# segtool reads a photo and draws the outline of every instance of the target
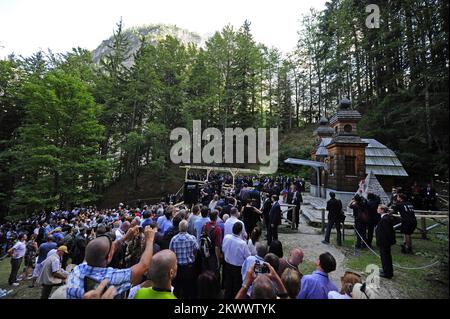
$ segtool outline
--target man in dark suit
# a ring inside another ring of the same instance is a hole
[[[342,208],[342,202],[338,199],[335,198],[335,192],[329,192],[330,199],[327,203],[326,209],[328,212],[328,222],[324,241],[321,242],[325,244],[330,244],[330,237],[333,226],[335,225],[337,233],[337,237],[336,241],[338,246],[342,246],[341,237],[341,231],[340,227],[342,215],[343,215]]]
[[[272,197],[267,197],[265,201],[264,202],[262,210],[263,214],[263,218],[267,233],[268,234],[270,230],[270,213],[272,206],[274,202],[274,196],[270,196]]]
[[[269,213],[269,226],[267,239],[268,241],[268,245],[270,245],[272,241],[273,240],[277,240],[278,238],[278,227],[281,223],[281,220],[282,212],[280,204],[276,195],[273,195],[272,198],[273,204],[271,209]]]
[[[372,247],[372,243],[374,232],[374,230],[380,219],[380,216],[377,211],[378,207],[381,202],[380,198],[376,195],[372,193],[368,193],[367,196],[367,209],[369,216],[368,222],[367,225],[367,243],[369,247]]]
[[[291,195],[289,199],[289,204],[294,205],[295,205],[294,212],[294,216],[292,216],[292,211],[291,209],[288,213],[288,220],[290,214],[290,219],[293,223],[295,220],[294,227],[296,229],[298,229],[300,213],[299,215],[301,203],[303,202],[303,201],[301,193],[298,189],[298,187],[294,184],[292,185],[293,189]],[[293,220],[292,217],[296,217]]]
[[[382,266],[382,270],[380,273],[380,277],[391,279],[393,276],[393,267],[391,251],[391,246],[395,244],[396,242],[395,232],[393,227],[394,225],[391,215],[388,212],[387,206],[383,205],[378,205],[378,212],[381,216],[381,218],[375,229],[376,239],[376,243],[380,250],[380,254]]]
[[[424,187],[423,194],[423,195],[425,207],[426,210],[437,210],[436,204],[437,200],[437,196],[436,192],[430,183],[429,183],[425,189]]]

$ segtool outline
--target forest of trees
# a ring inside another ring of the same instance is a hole
[[[107,187],[125,175],[133,181],[131,187],[137,188],[137,178],[144,169],[157,170],[163,177],[169,168],[170,130],[176,127],[191,127],[193,119],[200,119],[205,127],[279,127],[283,132],[319,121],[322,116],[331,117],[340,98],[347,96],[364,116],[360,123],[360,135],[375,138],[395,151],[411,176],[424,180],[435,174],[448,178],[448,112],[449,106],[448,83],[449,54],[448,49],[448,0],[371,1],[380,5],[381,21],[379,30],[366,27],[365,2],[356,0],[331,0],[322,12],[312,11],[301,19],[297,49],[286,54],[257,42],[252,37],[250,22],[246,21],[238,30],[228,25],[207,40],[205,46],[185,45],[170,35],[154,46],[143,39],[130,68],[122,63],[130,56],[127,36],[120,21],[115,29],[110,54],[94,65],[90,51],[79,48],[64,54],[38,52],[30,57],[11,56],[0,63],[0,211],[23,212],[58,207],[64,208],[95,202]]]

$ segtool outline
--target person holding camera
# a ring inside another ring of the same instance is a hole
[[[350,203],[349,206],[353,211],[353,214],[355,223],[354,227],[356,231],[356,242],[355,249],[361,249],[366,247],[367,239],[367,230],[369,219],[369,214],[367,208],[367,204],[365,199],[357,194]]]
[[[336,241],[338,246],[342,246],[341,233],[341,224],[345,216],[342,211],[342,204],[341,200],[335,198],[336,196],[334,192],[330,192],[330,199],[327,203],[326,209],[328,212],[328,222],[324,240],[321,242],[325,244],[330,244],[330,239],[331,231],[334,225],[336,227],[337,235]]]
[[[143,276],[148,269],[153,256],[153,243],[157,229],[147,226],[144,231],[145,239],[145,249],[138,263],[129,268],[123,269],[115,269],[107,266],[111,261],[116,251],[120,246],[123,241],[128,241],[139,231],[138,226],[129,229],[127,233],[121,239],[114,241],[107,235],[100,236],[91,241],[86,247],[85,262],[75,267],[68,277],[67,290],[67,299],[82,299],[85,293],[96,288],[101,281],[106,278],[109,279],[111,285],[116,286],[117,293],[121,294],[131,288],[132,284],[137,284],[141,282]]]
[[[279,298],[284,299],[288,298],[288,293],[281,280],[274,268],[268,263],[255,262],[254,264],[249,267],[243,284],[239,291],[236,295],[235,299],[248,299],[247,291],[252,287],[253,288],[250,297],[252,299],[277,299]]]

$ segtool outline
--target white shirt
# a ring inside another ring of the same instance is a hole
[[[283,200],[285,199],[281,197],[278,201],[280,205],[280,208],[283,213],[288,210],[288,207],[286,206],[282,206],[287,203]]]
[[[47,258],[53,255],[57,252],[57,249],[53,249],[51,250],[47,253],[46,258]],[[45,259],[44,260],[45,262]]]
[[[21,241],[17,241],[12,248],[14,249],[12,258],[16,259],[24,257],[26,251],[26,247],[25,243]]]
[[[116,240],[119,240],[125,235],[123,231],[119,229],[118,228],[115,232]]]
[[[38,281],[38,283],[47,285],[58,284],[62,282],[62,279],[55,277],[54,277],[53,273],[58,272],[66,273],[61,267],[61,257],[55,254],[54,254],[50,256],[42,263],[42,269],[37,281]]]
[[[247,245],[252,256],[255,256],[256,254],[256,247],[253,243],[251,239],[250,238],[247,242]]]
[[[244,223],[234,216],[230,216],[224,224],[224,236],[233,234],[232,230],[235,223],[237,222],[241,222],[243,225],[243,229],[240,236],[244,241],[247,237],[247,234],[245,230]]]
[[[335,291],[330,291],[328,294],[328,299],[352,299],[349,295],[345,294],[340,294],[339,292]]]
[[[236,235],[232,234],[229,234],[224,237],[222,245],[222,249],[224,256],[225,261],[229,264],[236,266],[242,266],[247,257],[251,255],[249,249],[245,240]]]
[[[161,229],[162,225],[167,219],[165,215],[161,215],[163,216],[159,216],[157,219],[157,223],[156,221],[158,229]]]
[[[218,201],[211,200],[208,207],[210,208],[208,209],[214,210],[216,207]]]

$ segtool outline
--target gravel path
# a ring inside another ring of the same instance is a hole
[[[286,256],[293,247],[300,247],[304,253],[304,261],[315,263],[321,253],[327,252],[331,253],[336,260],[337,264],[336,270],[330,274],[330,277],[339,289],[341,288],[341,283],[340,278],[347,269],[345,263],[349,255],[354,253],[352,249],[338,247],[334,245],[330,245],[322,244],[321,242],[324,238],[319,229],[308,225],[305,219],[301,216],[301,222],[299,226],[299,231],[296,233],[287,230],[283,232],[283,229],[279,234],[279,238],[282,243],[285,254]],[[380,278],[380,288],[379,293],[382,298],[391,299],[407,298],[409,297],[398,289],[398,284],[391,280]],[[346,232],[347,236],[351,233],[350,232]],[[279,228],[284,228],[287,226],[282,226]],[[334,238],[335,234],[332,234],[332,238]]]

